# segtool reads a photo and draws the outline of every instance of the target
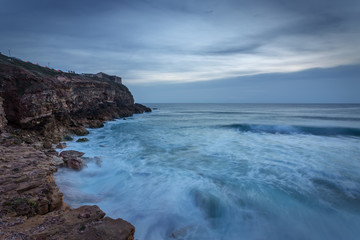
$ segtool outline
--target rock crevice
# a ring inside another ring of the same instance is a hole
[[[0,96],[0,131],[6,126],[7,122],[7,120],[5,116],[5,112],[3,106],[3,100]]]

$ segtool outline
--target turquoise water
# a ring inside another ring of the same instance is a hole
[[[55,176],[56,181],[65,196],[65,201],[72,207],[97,204],[112,218],[120,217],[132,223],[136,228],[136,240],[161,239],[359,239],[360,231],[360,105],[258,105],[236,104],[148,104],[157,109],[148,114],[136,115],[127,119],[108,122],[102,129],[91,129],[86,143],[70,142],[67,148],[85,152],[88,166],[79,172],[61,168]]]

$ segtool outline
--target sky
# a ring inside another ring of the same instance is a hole
[[[309,103],[313,102],[326,103],[360,103],[360,0],[196,0],[39,0],[0,0],[0,52],[65,71],[70,70],[80,73],[94,73],[101,72],[121,76],[125,85],[129,87],[138,102],[230,102]]]

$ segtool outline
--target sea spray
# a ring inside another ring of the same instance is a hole
[[[150,114],[139,115],[123,120],[108,122],[103,129],[90,129],[89,141],[84,143],[70,142],[68,149],[86,152],[87,168],[77,172],[61,168],[54,178],[65,195],[65,201],[72,207],[87,204],[97,204],[111,217],[120,217],[131,222],[136,228],[136,238],[142,239],[356,239],[360,233],[360,145],[359,129],[360,105],[297,105],[185,104],[155,104],[157,110]]]

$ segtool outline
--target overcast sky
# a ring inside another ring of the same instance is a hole
[[[0,0],[0,51],[8,56],[8,48],[17,57],[44,65],[50,63],[51,67],[79,72],[104,72],[121,76],[125,84],[130,87],[136,98],[143,102],[260,102],[306,102],[360,102],[360,94],[353,89],[360,89],[360,0],[352,0],[190,0],[22,0]]]

